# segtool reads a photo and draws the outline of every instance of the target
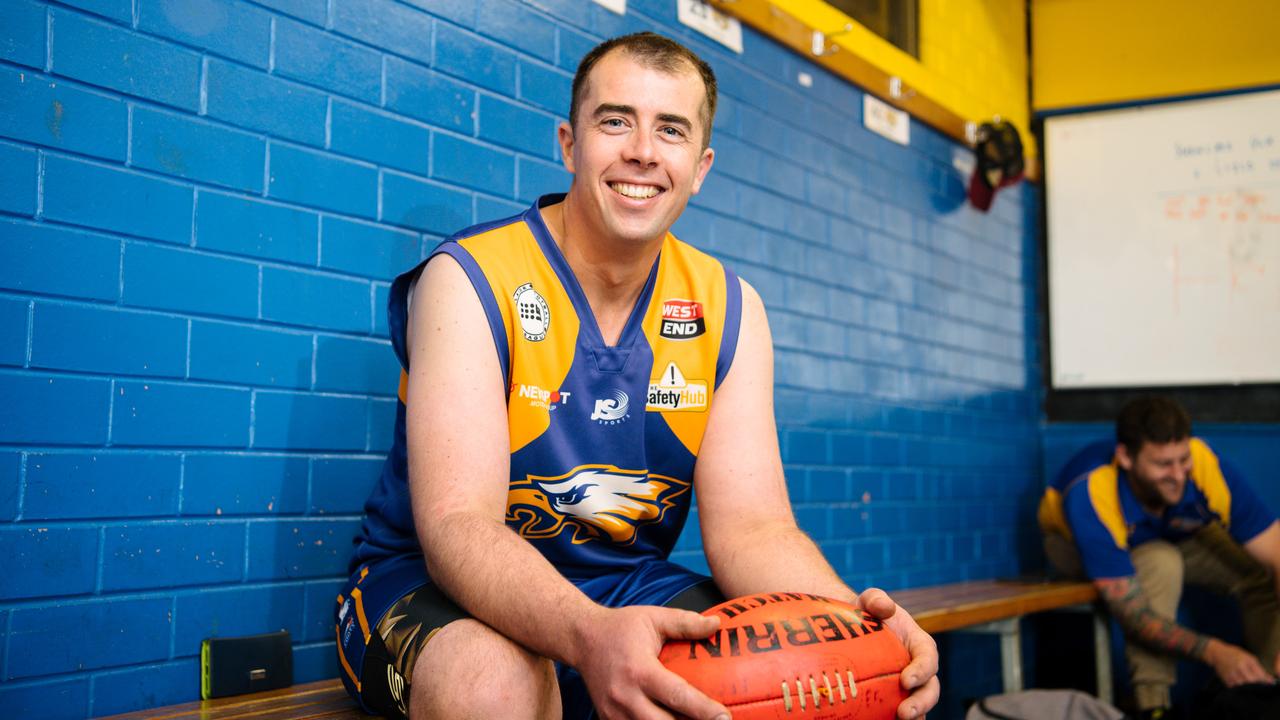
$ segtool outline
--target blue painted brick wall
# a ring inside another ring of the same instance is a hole
[[[677,35],[709,59],[722,79],[713,173],[676,228],[679,235],[726,260],[767,299],[775,339],[779,438],[797,517],[851,584],[896,588],[1015,573],[1025,564],[1028,510],[1041,485],[1034,225],[1036,193],[1028,187],[1004,191],[986,216],[965,208],[958,162],[972,162],[967,150],[916,122],[909,147],[899,147],[861,129],[861,92],[748,29],[741,57],[677,26],[673,2],[634,0],[624,18],[585,0],[65,0],[0,2],[0,452],[0,550],[11,562],[0,596],[0,706],[31,717],[86,717],[193,699],[200,638],[290,629],[299,682],[337,675],[329,617],[364,503],[390,441],[398,371],[385,337],[388,283],[448,234],[466,225],[512,214],[541,194],[567,188],[553,132],[567,114],[571,76],[580,56],[604,36],[646,28]],[[677,548],[678,560],[703,568],[695,521]],[[987,674],[996,666],[963,648],[947,667]]]

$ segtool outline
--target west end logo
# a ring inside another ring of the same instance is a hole
[[[695,301],[682,299],[668,299],[663,302],[660,335],[665,338],[675,340],[683,340],[695,338],[704,334],[706,330],[705,321],[701,303]]]
[[[525,283],[517,288],[513,296],[522,332],[527,340],[535,342],[543,340],[546,336],[549,328],[550,318],[549,306],[541,295],[533,289],[532,283]]]
[[[628,417],[629,401],[628,395],[620,390],[614,390],[610,398],[595,399],[595,404],[590,419],[602,425],[615,425],[625,421]]]
[[[625,470],[612,465],[581,465],[563,475],[548,477],[529,475],[523,482],[512,482],[509,487],[506,523],[527,539],[551,538],[567,531],[572,532],[572,543],[579,544],[598,539],[624,545],[633,544],[640,526],[661,523],[666,511],[675,505],[675,499],[689,490],[689,483],[670,477],[651,474],[644,470]]]

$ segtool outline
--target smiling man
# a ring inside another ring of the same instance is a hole
[[[937,653],[932,639],[877,589],[857,594],[842,582],[793,520],[778,450],[772,403],[772,348],[763,306],[756,292],[719,263],[668,233],[714,163],[709,143],[716,98],[714,73],[701,59],[674,41],[646,32],[607,41],[585,56],[574,79],[570,121],[557,129],[565,164],[574,177],[567,195],[545,196],[520,216],[464,230],[440,245],[426,262],[396,280],[390,294],[390,331],[403,370],[395,443],[374,493],[336,614],[344,682],[367,709],[393,718],[588,718],[617,718],[727,718],[725,709],[661,666],[656,656],[666,638],[707,638],[719,623],[696,613],[729,596],[784,590],[816,593],[861,603],[902,637],[914,657],[901,679],[913,693],[899,708],[900,718],[920,717],[938,700]],[[694,492],[711,577],[695,574],[666,560],[688,517]]]
[[[1226,686],[1274,682],[1280,666],[1280,525],[1229,462],[1215,454],[1205,441],[1192,436],[1190,417],[1179,404],[1163,397],[1137,398],[1123,407],[1116,421],[1116,440],[1091,444],[1071,459],[1042,499],[1039,514],[1049,560],[1061,574],[1091,578],[1131,641],[1126,648],[1136,704],[1144,719],[1166,717],[1179,656],[1208,663]],[[1184,581],[1238,597],[1243,608],[1246,642],[1250,651],[1177,625],[1175,617]]]

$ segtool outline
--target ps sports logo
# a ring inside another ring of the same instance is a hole
[[[629,397],[626,393],[620,390],[614,390],[610,398],[595,399],[595,404],[590,419],[601,425],[615,425],[625,421],[628,417]]]
[[[682,299],[670,299],[663,302],[660,335],[665,338],[675,340],[685,340],[695,338],[704,334],[706,330],[705,322],[701,303],[695,301]]]
[[[570,531],[572,543],[579,544],[597,540],[629,545],[634,542],[641,526],[660,523],[677,498],[689,490],[689,483],[673,478],[649,473],[644,470],[625,470],[612,465],[581,465],[563,475],[548,477],[528,475],[523,482],[512,482],[509,488],[506,523],[526,539],[552,538]]]
[[[513,295],[522,332],[527,340],[535,342],[543,340],[546,336],[549,328],[550,318],[549,306],[543,297],[533,288],[532,283],[525,283],[517,288]]]

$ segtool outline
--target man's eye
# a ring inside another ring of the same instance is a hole
[[[662,128],[661,132],[667,135],[674,137],[681,137],[685,134],[680,129],[675,127],[668,126],[663,128]]]
[[[620,118],[610,118],[605,120],[601,123],[607,127],[622,127],[624,123]]]

